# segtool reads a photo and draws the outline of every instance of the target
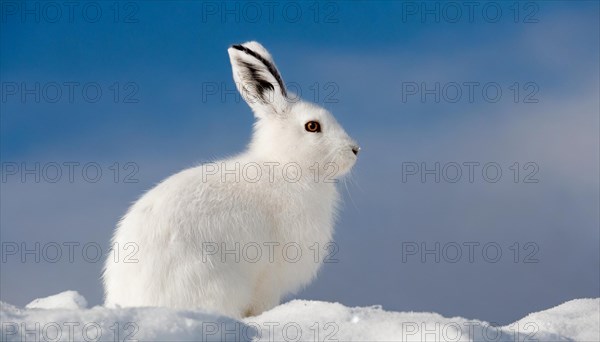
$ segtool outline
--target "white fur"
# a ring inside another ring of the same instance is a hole
[[[314,278],[327,251],[325,247],[332,237],[338,195],[335,184],[327,181],[345,175],[357,160],[351,148],[358,148],[328,111],[313,104],[289,101],[264,65],[243,51],[229,48],[235,81],[239,89],[251,89],[251,96],[244,96],[257,117],[252,140],[245,152],[228,159],[184,170],[166,179],[142,196],[128,211],[119,223],[112,240],[115,251],[107,259],[103,276],[107,306],[162,306],[187,309],[203,309],[234,317],[256,315],[277,305],[283,296],[298,290]],[[248,76],[245,63],[251,64],[259,70],[261,76],[273,84],[274,91],[268,91],[270,102],[250,101],[256,90]],[[272,59],[265,48],[255,42],[243,44],[272,63]],[[306,132],[304,124],[312,120],[320,121],[322,133]],[[220,171],[238,169],[237,175],[214,171],[217,166]],[[208,244],[220,246],[218,253],[207,249]],[[236,242],[239,247],[235,253],[225,254],[222,247],[235,251]],[[301,247],[301,256],[296,262],[296,247]],[[262,177],[256,177],[257,165],[262,170]],[[132,255],[133,262],[124,261],[126,255]],[[297,172],[302,172],[298,181],[294,181]],[[263,255],[256,260],[257,250]],[[284,258],[284,245],[288,248]]]

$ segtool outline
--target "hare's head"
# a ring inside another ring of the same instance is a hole
[[[228,49],[235,83],[242,96],[252,109],[256,118],[254,133],[249,149],[251,154],[270,161],[282,163],[293,162],[300,164],[304,168],[318,167],[321,169],[336,170],[336,175],[341,176],[348,172],[356,161],[360,149],[337,122],[331,113],[317,105],[295,99],[291,100],[288,96],[284,83],[268,51],[257,42],[248,42],[241,45],[234,45]]]

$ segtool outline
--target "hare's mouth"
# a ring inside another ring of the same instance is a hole
[[[356,162],[358,158],[356,153],[351,149],[342,149],[335,155],[331,163],[336,170],[335,173],[334,178],[339,178],[344,176],[349,173],[352,168]]]

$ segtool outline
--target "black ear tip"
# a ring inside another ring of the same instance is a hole
[[[270,74],[274,77],[278,84],[280,88],[283,95],[287,96],[286,90],[280,75],[273,63],[258,53],[249,48],[242,45],[237,44],[230,47],[236,50],[241,51],[254,58],[266,68]],[[250,70],[254,74],[256,74],[256,70],[251,70],[256,68],[256,66],[250,66],[252,65],[247,63],[246,68]],[[274,89],[273,85],[269,83],[269,89]]]

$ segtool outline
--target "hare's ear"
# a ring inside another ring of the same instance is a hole
[[[233,72],[234,81],[239,92],[252,109],[256,117],[260,118],[272,114],[284,114],[288,102],[286,90],[282,79],[269,53],[261,44],[252,41],[239,45],[233,45],[228,50]]]

